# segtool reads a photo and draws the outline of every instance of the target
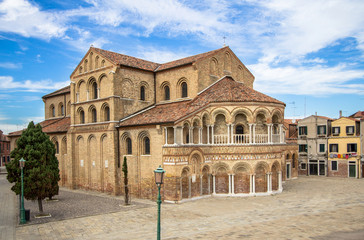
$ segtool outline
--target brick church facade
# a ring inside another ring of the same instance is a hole
[[[69,86],[44,96],[45,110],[45,121],[41,122],[43,129],[55,144],[61,177],[60,185],[74,189],[80,188],[117,194],[123,194],[123,175],[121,170],[123,158],[127,158],[129,174],[129,186],[132,196],[140,198],[155,198],[156,192],[153,170],[160,165],[166,170],[165,182],[162,193],[165,201],[178,202],[206,196],[245,196],[266,195],[282,192],[282,180],[297,177],[297,145],[285,142],[284,112],[285,104],[253,89],[254,77],[244,65],[228,47],[166,63],[160,64],[96,48],[92,46],[71,75]],[[9,135],[13,149],[21,132],[14,132]]]

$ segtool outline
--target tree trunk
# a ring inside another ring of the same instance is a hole
[[[42,199],[40,198],[38,198],[38,202],[39,212],[42,213],[43,213]]]
[[[125,205],[129,205],[129,192],[128,185],[128,181],[127,174],[124,178],[125,198]]]

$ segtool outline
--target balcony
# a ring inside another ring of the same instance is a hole
[[[270,130],[268,134],[255,133],[255,131],[251,131],[251,134],[234,134],[230,130],[225,134],[215,134],[212,127],[212,131],[204,132],[202,128],[192,128],[187,131],[183,131],[183,127],[174,127],[172,132],[172,128],[165,127],[165,147],[185,146],[206,145],[256,145],[279,144],[285,144],[285,137],[282,130],[282,134],[272,134]]]

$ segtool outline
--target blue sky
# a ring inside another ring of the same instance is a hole
[[[234,0],[133,0],[83,0],[78,1],[64,0],[42,1],[14,0],[1,0],[0,5],[0,129],[6,133],[23,128],[31,120],[38,122],[44,119],[44,109],[41,96],[65,86],[69,83],[69,76],[92,44],[97,47],[161,63],[216,49],[223,46],[225,35],[227,44],[256,77],[254,85],[255,89],[287,103],[285,118],[300,118],[317,113],[326,116],[336,118],[341,109],[346,116],[364,108],[364,0],[274,0],[270,1]]]

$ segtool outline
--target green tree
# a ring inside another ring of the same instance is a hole
[[[129,205],[129,197],[128,180],[128,170],[127,163],[127,159],[124,155],[123,167],[122,165],[122,170],[124,174],[124,181],[125,197],[125,205]]]
[[[11,183],[15,183],[10,189],[19,195],[21,191],[21,172],[19,166],[19,160],[23,157],[26,161],[24,171],[24,197],[28,200],[38,200],[39,213],[43,213],[42,201],[47,197],[51,197],[57,195],[59,190],[58,182],[60,179],[59,172],[58,161],[55,155],[56,150],[54,145],[46,134],[42,130],[40,124],[35,125],[31,121],[23,132],[21,136],[17,141],[17,146],[11,153],[12,162],[11,160],[6,166],[8,173],[7,179]]]

